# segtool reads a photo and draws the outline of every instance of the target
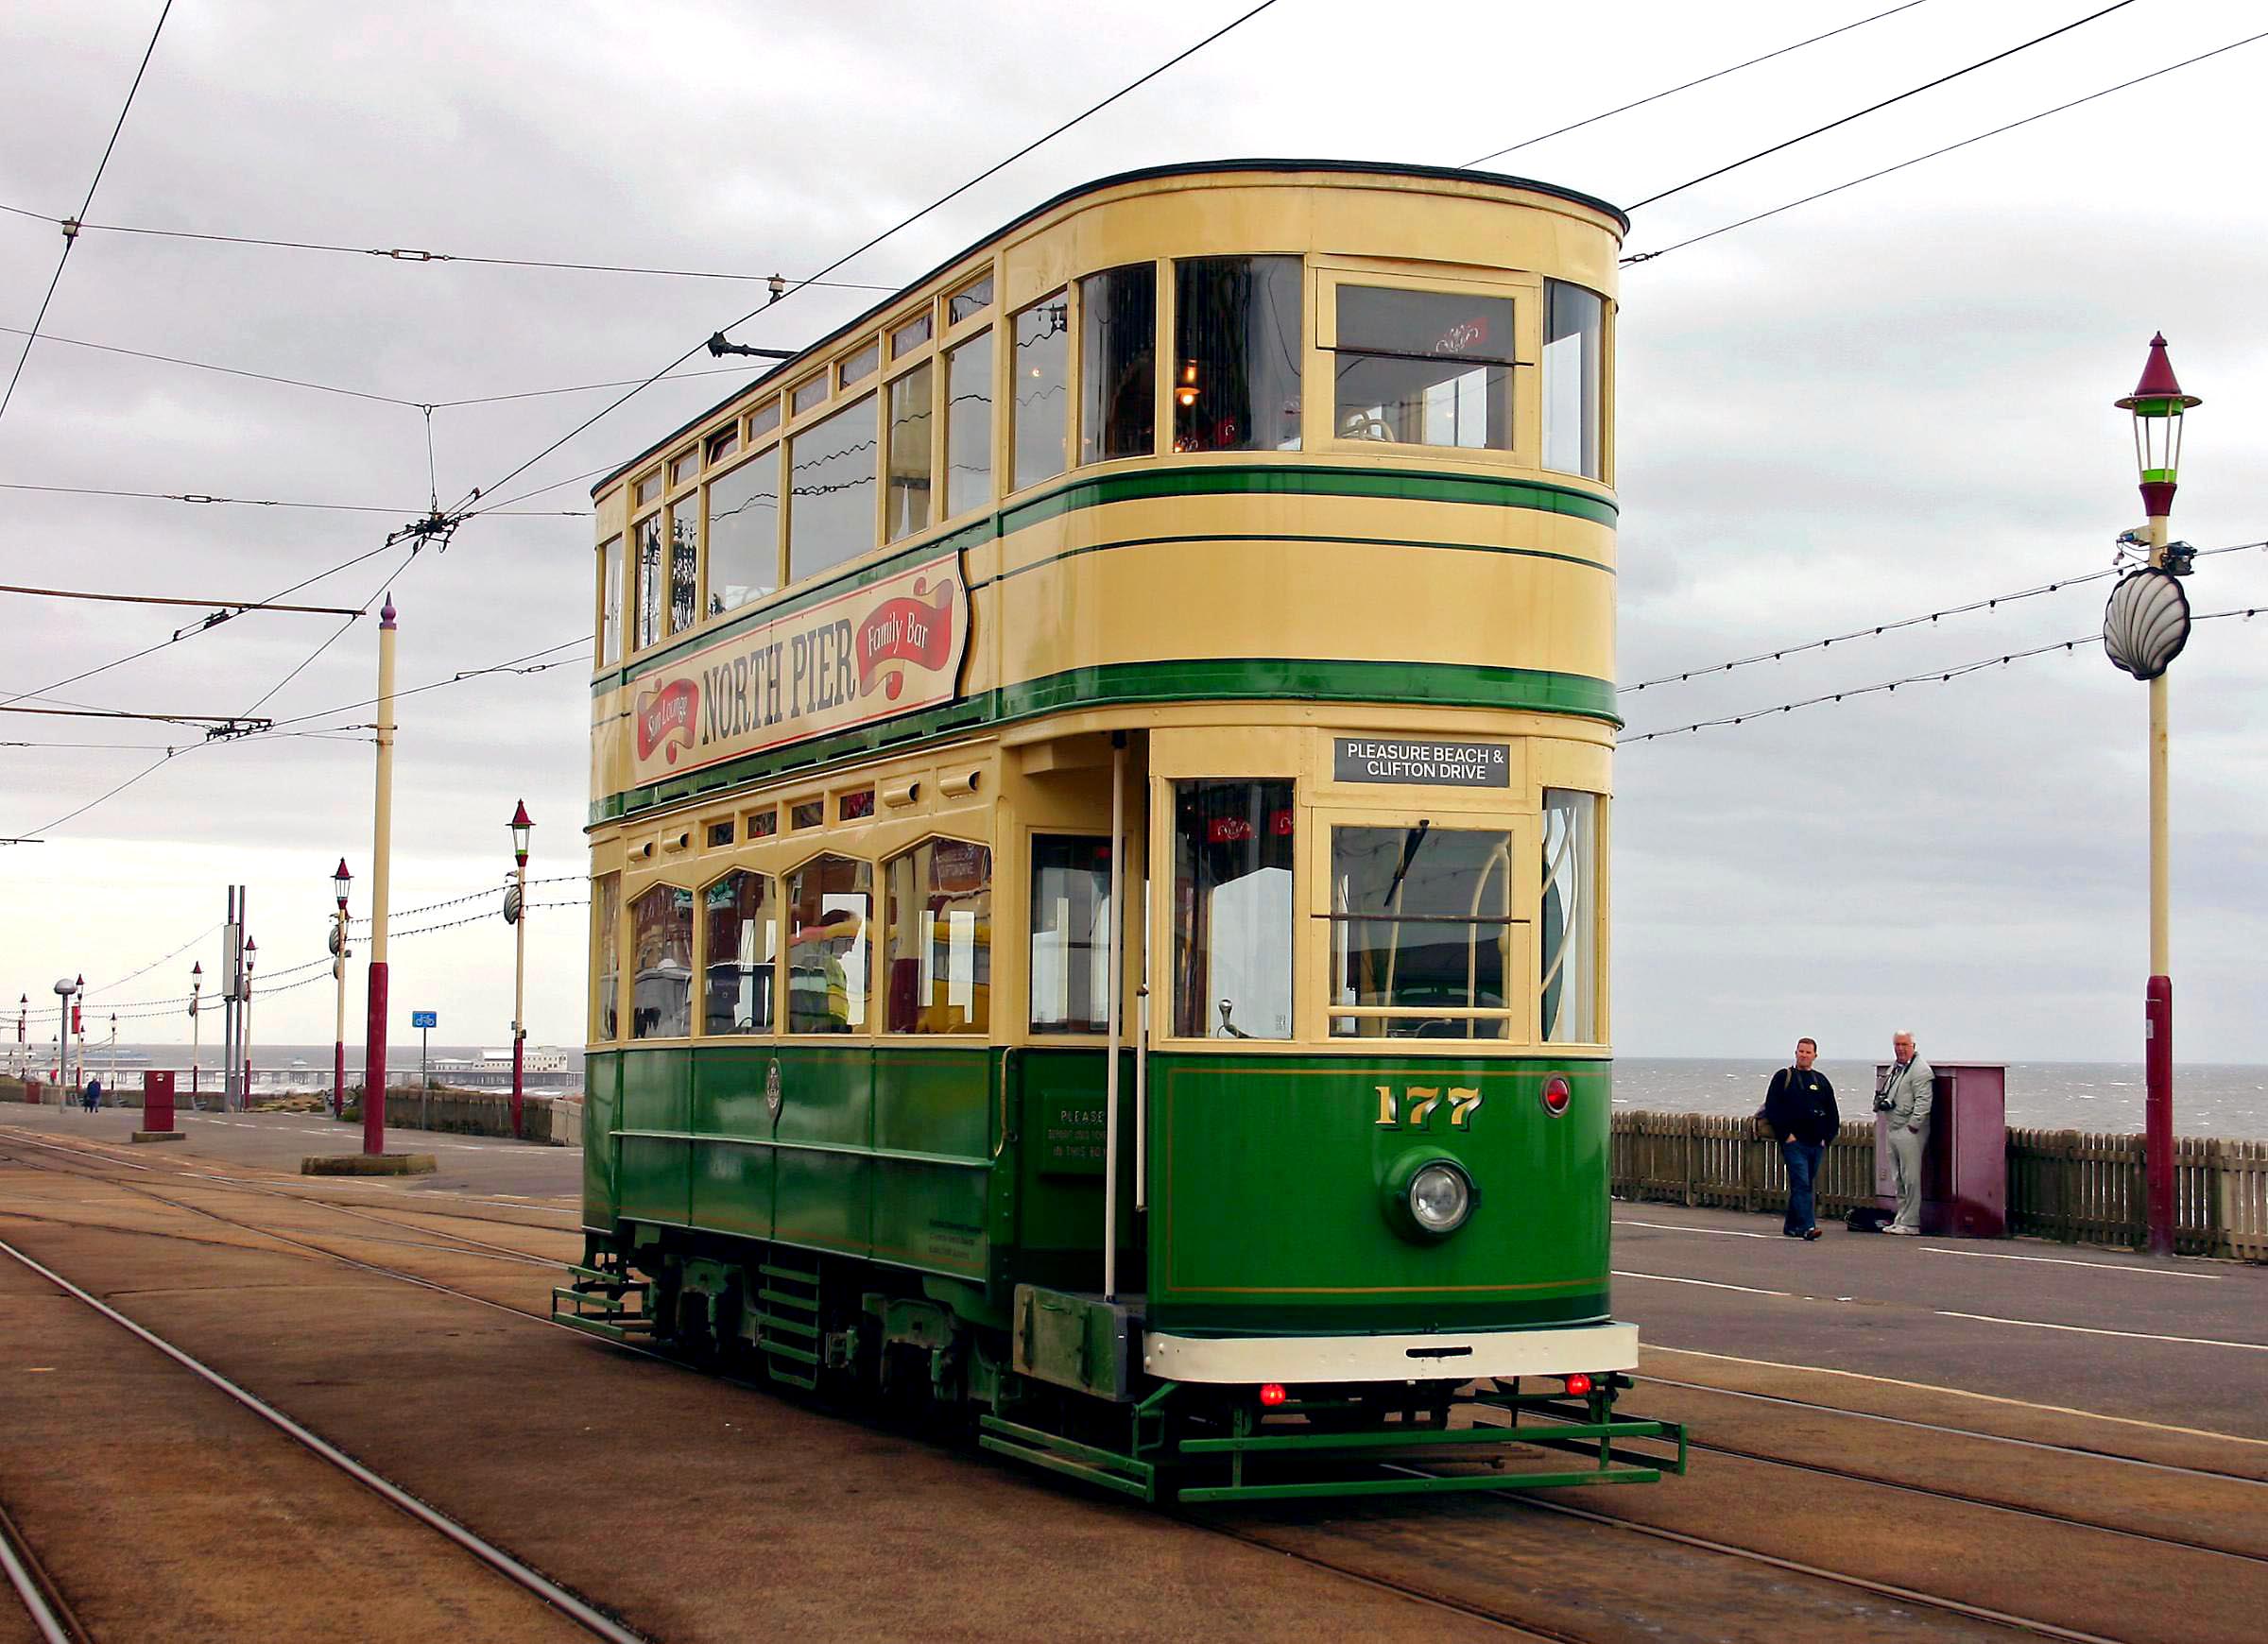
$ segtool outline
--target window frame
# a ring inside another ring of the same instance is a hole
[[[596,545],[595,671],[602,672],[620,667],[626,652],[627,622],[628,614],[627,575],[628,539],[627,530],[617,530]],[[609,622],[610,572],[613,585],[614,608]]]
[[[1258,756],[1243,761],[1253,769],[1225,775],[1222,759],[1205,759],[1202,769],[1151,765],[1155,795],[1150,820],[1150,843],[1156,852],[1148,870],[1156,889],[1149,911],[1145,953],[1154,955],[1152,1033],[1154,1044],[1254,1053],[1285,1053],[1319,1043],[1309,1025],[1311,958],[1305,950],[1302,927],[1311,892],[1302,887],[1303,875],[1312,886],[1315,874],[1301,834],[1314,832],[1317,816],[1312,778],[1296,769],[1268,769],[1283,762]],[[1182,783],[1280,782],[1290,785],[1294,831],[1291,916],[1286,940],[1292,967],[1291,1031],[1282,1037],[1234,1038],[1179,1035],[1176,1030],[1176,825],[1177,789]],[[1142,894],[1134,864],[1122,862],[1122,890],[1130,899]],[[1123,997],[1120,1005],[1122,1037],[1130,1019]]]
[[[622,966],[627,995],[623,1024],[627,1031],[614,1042],[624,1045],[690,1043],[695,1036],[700,970],[700,943],[699,892],[669,877],[655,875],[637,886],[634,895],[626,882],[622,903],[624,939],[627,949]],[[637,904],[657,891],[679,891],[689,897],[691,916],[686,950],[690,973],[686,985],[686,1032],[681,1035],[639,1035],[636,1030],[636,1004]]]
[[[776,1034],[784,1041],[799,1043],[877,1039],[883,1036],[878,1020],[885,1003],[875,985],[881,946],[874,933],[887,919],[882,908],[886,897],[874,856],[868,849],[850,850],[829,837],[824,825],[802,843],[818,848],[784,865],[774,876],[781,899],[782,933],[778,959],[779,974],[775,1002]],[[865,1023],[842,1032],[797,1031],[793,1024],[793,897],[788,888],[790,879],[827,857],[865,866],[868,876],[864,976]]]
[[[1016,962],[1021,971],[1020,1012],[1010,1022],[994,1016],[994,1032],[1018,1036],[1024,1041],[1037,1045],[1079,1047],[1106,1045],[1108,1041],[1108,1022],[1094,1029],[1044,1027],[1033,1023],[1032,944],[1033,872],[1040,839],[1064,839],[1092,843],[1108,849],[1111,841],[1110,831],[1070,821],[1028,822],[1022,828],[1016,890],[1021,905]],[[1131,902],[1140,899],[1141,840],[1129,814],[1125,854],[1121,864],[1121,896]],[[1126,957],[1125,910],[1112,909],[1113,939],[1122,961]],[[1169,1010],[1161,1026],[1157,1013],[1153,1012],[1153,1040],[1168,1038]],[[1121,1036],[1125,1038],[1133,1019],[1121,1002]],[[1144,954],[1151,950],[1155,936],[1145,935],[1141,947]],[[994,876],[997,899],[1001,878],[996,856]],[[1170,940],[1170,907],[1163,910]],[[1160,904],[1170,901],[1170,896],[1153,899]],[[1143,910],[1137,907],[1133,916],[1139,924]],[[1162,967],[1170,978],[1170,955]],[[1000,915],[995,911],[996,940]],[[1123,973],[1118,979],[1123,990],[1125,979]],[[1170,822],[1170,801],[1165,812]]]
[[[1533,912],[1531,1002],[1536,1045],[1552,1053],[1602,1050],[1612,1043],[1610,1010],[1610,879],[1609,870],[1611,794],[1598,789],[1545,780],[1534,787],[1536,834],[1528,856],[1535,877],[1527,901]],[[1542,1008],[1543,989],[1542,859],[1545,795],[1555,792],[1587,794],[1592,801],[1593,839],[1589,888],[1591,905],[1589,934],[1592,972],[1590,983],[1595,1039],[1548,1039],[1543,1036]]]
[[[723,465],[705,476],[700,486],[701,556],[697,597],[702,615],[698,623],[721,622],[760,607],[776,598],[786,588],[785,541],[787,514],[782,454],[785,445],[784,436],[776,436],[752,450],[744,438],[742,459]],[[772,590],[724,611],[709,612],[712,591],[709,542],[710,488],[760,461],[772,462],[774,495],[778,500],[772,546]]]
[[[695,891],[695,990],[690,1023],[696,1040],[741,1042],[774,1042],[783,1032],[779,1022],[782,983],[781,969],[786,949],[786,923],[783,912],[784,876],[745,859],[730,860],[718,865],[716,873]],[[710,959],[708,950],[709,921],[706,899],[711,891],[737,872],[766,880],[775,933],[775,952],[764,968],[770,975],[771,1027],[748,1032],[713,1033],[707,1029]]]
[[[974,838],[940,829],[926,827],[873,858],[881,941],[871,946],[883,985],[874,992],[876,1035],[892,1039],[924,1042],[988,1040],[999,1028],[997,945],[1002,899],[998,851],[992,840]],[[986,892],[988,928],[984,943],[985,975],[980,985],[973,976],[971,985],[986,987],[985,1026],[928,1032],[916,1028],[895,1028],[889,1021],[888,968],[889,950],[898,935],[890,879],[892,867],[927,846],[954,844],[983,851],[987,858]]]
[[[782,591],[799,586],[817,586],[852,569],[885,546],[882,537],[885,520],[883,471],[885,386],[878,378],[870,383],[863,379],[855,395],[829,399],[810,412],[790,421],[782,434],[778,448],[787,454],[782,457]],[[796,574],[793,553],[795,525],[793,443],[833,417],[854,412],[863,401],[871,413],[869,441],[873,458],[874,492],[870,499],[868,545],[826,566],[800,575]]]
[[[1008,341],[1005,350],[995,345],[996,432],[994,489],[998,506],[1052,486],[1067,483],[1076,469],[1074,411],[1080,392],[1078,342],[1080,319],[1077,304],[1077,278],[1068,278],[1014,308],[1002,310],[1001,335]],[[1052,472],[1022,483],[1016,471],[1016,438],[1019,422],[1014,393],[1016,378],[1016,322],[1024,315],[1059,300],[1064,310],[1063,354],[1062,465]]]
[[[1310,258],[1315,277],[1311,287],[1313,340],[1308,352],[1308,376],[1303,385],[1305,449],[1312,454],[1361,454],[1366,460],[1425,466],[1469,461],[1500,468],[1537,468],[1540,453],[1540,395],[1538,359],[1544,277],[1537,272],[1492,270],[1420,275],[1372,267],[1359,260]],[[1514,304],[1509,394],[1512,437],[1509,448],[1451,446],[1347,438],[1337,430],[1337,294],[1342,284],[1442,296],[1507,299]]]

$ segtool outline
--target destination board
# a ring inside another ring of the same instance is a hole
[[[1334,739],[1333,779],[1338,782],[1411,784],[1475,788],[1509,788],[1509,744],[1497,742],[1340,736]]]

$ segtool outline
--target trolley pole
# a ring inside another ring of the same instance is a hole
[[[366,1036],[367,1053],[363,1123],[365,1155],[379,1156],[385,1152],[385,1124],[388,970],[387,957],[388,900],[390,884],[390,826],[393,748],[396,729],[394,699],[397,612],[388,593],[382,610],[379,633],[378,708],[375,730],[377,743],[372,857],[372,906]]]

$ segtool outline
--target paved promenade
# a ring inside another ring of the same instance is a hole
[[[1617,1310],[1645,1332],[1647,1381],[1632,1407],[1693,1424],[1692,1473],[1655,1487],[1180,1514],[1135,1508],[976,1453],[595,1344],[542,1321],[550,1284],[577,1249],[578,1151],[398,1131],[396,1144],[437,1154],[440,1173],[405,1182],[315,1181],[293,1173],[303,1153],[351,1150],[359,1133],[315,1117],[184,1115],[185,1142],[131,1146],[135,1115],[0,1106],[0,1240],[83,1288],[644,1638],[1067,1636],[1576,1640],[2069,1638],[2191,1641],[2254,1636],[2268,1603],[2268,1271],[2021,1242],[1778,1238],[1776,1217],[1617,1205]],[[544,1638],[591,1635],[545,1601],[374,1498],[28,1268],[0,1256],[0,1533],[33,1556],[93,1638]],[[23,1621],[0,1585],[0,1642]]]

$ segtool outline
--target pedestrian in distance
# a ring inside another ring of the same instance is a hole
[[[1789,1192],[1782,1235],[1813,1242],[1820,1238],[1815,1213],[1816,1180],[1827,1144],[1839,1133],[1840,1119],[1830,1081],[1813,1067],[1818,1053],[1815,1040],[1807,1036],[1796,1041],[1794,1064],[1774,1073],[1763,1106],[1764,1124],[1779,1142],[1788,1175]]]
[[[1917,1053],[1913,1034],[1901,1031],[1894,1036],[1894,1063],[1879,1079],[1873,1108],[1885,1118],[1899,1205],[1893,1222],[1882,1229],[1885,1233],[1918,1237],[1922,1182],[1922,1166],[1933,1102],[1933,1070]]]
[[[99,1111],[102,1093],[101,1080],[97,1076],[89,1079],[84,1088],[83,1097],[86,1111],[93,1113]]]

